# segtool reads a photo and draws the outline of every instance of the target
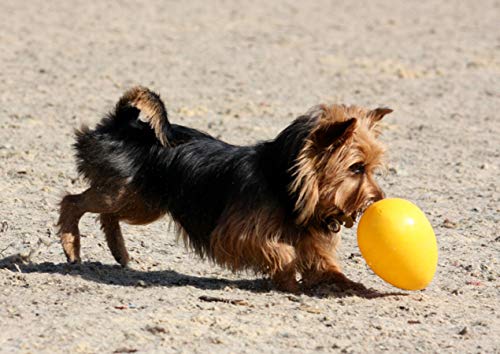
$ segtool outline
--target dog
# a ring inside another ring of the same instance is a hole
[[[129,258],[120,227],[120,221],[135,225],[147,224],[169,214],[186,245],[197,254],[233,271],[249,270],[270,277],[278,291],[299,292],[328,282],[347,288],[363,286],[348,279],[342,272],[336,257],[336,248],[341,227],[352,227],[357,217],[372,203],[385,197],[374,177],[374,171],[383,164],[384,147],[378,140],[380,120],[393,110],[386,108],[370,110],[354,106],[336,105],[318,105],[296,119],[274,139],[249,146],[231,145],[198,130],[170,122],[164,105],[159,95],[143,87],[134,87],[125,93],[111,113],[104,117],[94,129],[84,127],[76,131],[75,147],[78,172],[90,185],[82,194],[66,195],[60,203],[59,234],[68,263],[80,263],[80,245],[79,220],[86,213],[97,213],[110,250],[118,264],[126,267]]]

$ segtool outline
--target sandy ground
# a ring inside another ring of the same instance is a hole
[[[271,1],[45,1],[0,1],[0,352],[94,353],[169,352],[237,353],[370,352],[500,352],[499,260],[500,68],[499,0],[463,1],[353,1]],[[245,144],[272,137],[311,106],[321,102],[342,102],[370,106],[387,105],[395,110],[387,119],[383,139],[388,147],[389,172],[380,178],[387,195],[408,198],[425,210],[436,230],[440,255],[437,277],[425,291],[406,293],[389,286],[370,271],[359,253],[354,230],[344,231],[340,253],[346,274],[378,292],[376,297],[336,292],[297,296],[273,291],[267,282],[244,273],[235,275],[199,260],[177,244],[166,220],[144,227],[126,227],[124,231],[133,260],[130,270],[116,267],[93,216],[82,219],[83,265],[67,266],[55,233],[56,205],[63,193],[81,191],[85,186],[76,174],[71,148],[73,129],[84,123],[95,124],[127,87],[141,83],[162,92],[174,122],[192,125],[234,143]],[[233,302],[208,302],[206,297],[224,298]]]

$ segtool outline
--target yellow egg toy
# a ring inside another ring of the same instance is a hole
[[[433,228],[423,212],[415,205],[407,200],[396,198],[390,198],[381,200],[373,204],[365,211],[360,220],[357,231],[358,244],[362,255],[371,269],[385,281],[401,289],[408,290],[419,290],[425,288],[432,280],[436,271],[438,256],[437,244]]]

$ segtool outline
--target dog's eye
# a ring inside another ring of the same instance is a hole
[[[355,174],[363,174],[365,171],[365,165],[362,163],[356,163],[350,166],[351,173],[352,171]]]

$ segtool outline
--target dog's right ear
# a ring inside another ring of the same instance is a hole
[[[321,151],[331,147],[331,148],[335,149],[343,144],[352,136],[355,129],[357,125],[357,118],[351,118],[347,120],[342,122],[321,122],[319,126],[312,132],[310,138],[317,149]]]
[[[368,112],[367,116],[370,120],[370,127],[373,127],[386,115],[393,112],[393,110],[389,108],[385,107],[380,107],[375,109]]]

